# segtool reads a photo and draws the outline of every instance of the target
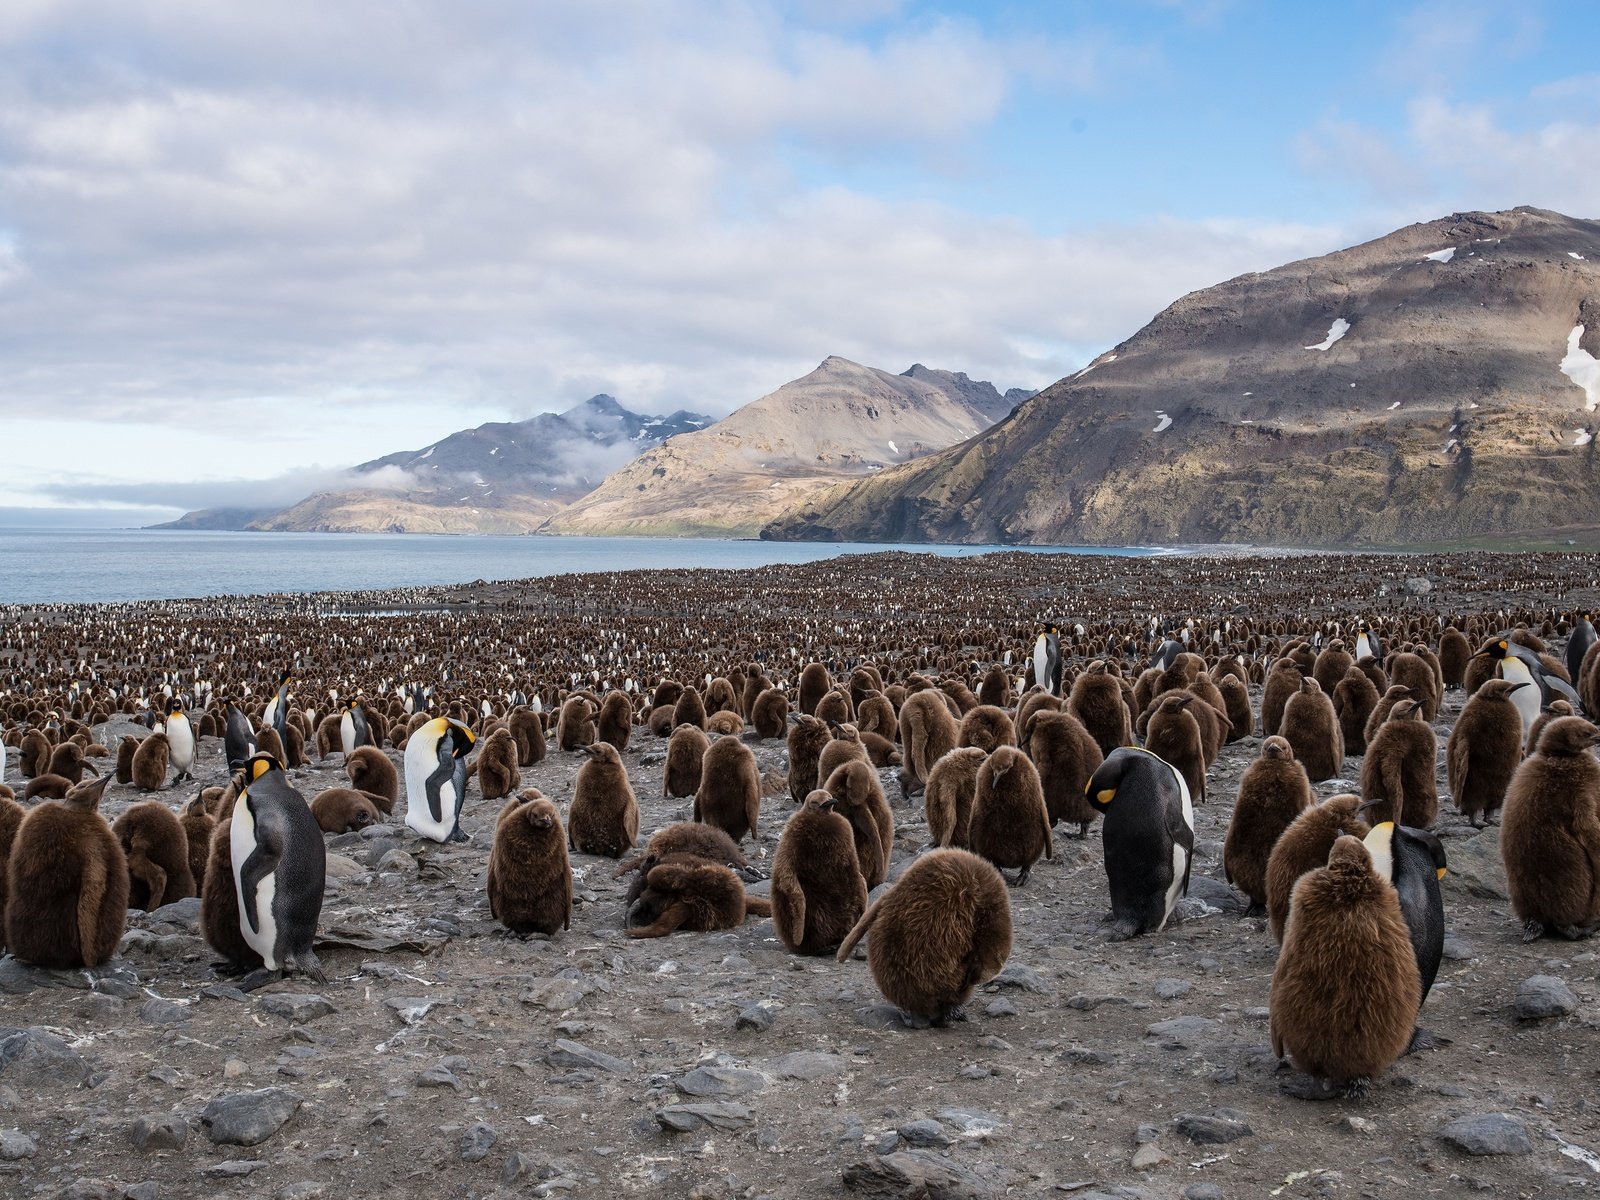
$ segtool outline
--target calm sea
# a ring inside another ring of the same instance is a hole
[[[762,542],[741,540],[508,536],[428,536],[385,534],[317,534],[123,530],[0,530],[0,603],[95,602],[263,593],[362,590],[640,568],[739,568],[814,561],[844,555],[898,550],[968,557],[1011,547]],[[1027,548],[1033,552],[1147,555],[1165,551],[1139,548]]]

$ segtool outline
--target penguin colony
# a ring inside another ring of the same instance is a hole
[[[1102,617],[1055,623],[1060,677],[1046,643],[1046,687],[1033,683],[1031,621],[993,612],[948,627],[891,632],[891,618],[802,619],[805,639],[775,629],[728,654],[695,647],[695,632],[617,621],[598,642],[591,597],[547,580],[476,640],[517,664],[514,676],[449,660],[421,622],[371,628],[358,617],[328,617],[336,637],[304,638],[307,599],[270,614],[227,605],[194,640],[206,665],[151,668],[155,648],[137,645],[138,606],[31,615],[0,660],[8,784],[22,785],[66,768],[64,795],[0,812],[0,842],[9,835],[5,930],[13,953],[42,965],[95,965],[113,954],[128,908],[200,893],[206,937],[231,971],[322,975],[314,946],[323,814],[346,803],[346,832],[400,807],[418,837],[445,846],[493,818],[493,836],[458,851],[484,857],[488,910],[515,935],[559,936],[598,918],[573,904],[573,872],[587,857],[628,855],[641,831],[611,785],[598,826],[621,834],[602,850],[573,843],[572,794],[549,799],[525,787],[525,772],[553,755],[605,762],[630,745],[670,756],[668,739],[686,733],[673,796],[694,799],[702,830],[728,844],[648,842],[625,910],[614,917],[631,938],[731,929],[771,912],[774,936],[794,954],[850,957],[864,937],[870,976],[911,1023],[946,1024],[1005,963],[1012,939],[1012,893],[1059,883],[1049,852],[1101,825],[1108,877],[1090,881],[1107,903],[1109,938],[1157,937],[1179,920],[1195,857],[1193,806],[1219,799],[1212,767],[1222,743],[1259,733],[1247,690],[1280,679],[1273,763],[1287,779],[1246,776],[1228,835],[1227,872],[1252,905],[1267,910],[1283,943],[1270,991],[1273,1048],[1335,1089],[1358,1095],[1419,1037],[1416,1018],[1440,965],[1444,901],[1426,876],[1448,847],[1426,829],[1458,812],[1474,826],[1502,817],[1505,866],[1519,935],[1584,938],[1600,924],[1600,880],[1582,864],[1600,860],[1600,764],[1585,714],[1600,680],[1594,654],[1573,673],[1561,642],[1581,628],[1572,612],[1515,607],[1438,616],[1322,584],[1318,594],[1343,616],[1267,615],[1288,563],[1216,593],[1245,597],[1190,623]],[[282,767],[295,743],[314,753],[326,719],[337,717],[325,754],[346,762],[352,786],[298,799]],[[163,810],[142,832],[136,805],[111,824],[96,810],[110,779],[105,724],[143,714],[117,797]],[[1451,737],[1449,786],[1440,795],[1429,706],[1488,664]],[[1390,991],[1362,995],[1361,1036],[1340,1037],[1349,962],[1381,962]],[[210,806],[170,792],[181,779],[226,786],[218,743],[244,734],[241,783]],[[259,627],[297,664],[281,682],[275,664],[236,658],[227,621]],[[792,775],[771,788],[750,747],[787,741]],[[1317,802],[1306,762],[1331,779],[1362,779],[1359,796]],[[514,624],[568,630],[562,670]],[[929,849],[914,855],[894,827],[926,819]],[[775,805],[793,814],[775,845],[756,826]],[[1537,709],[1495,713],[1503,695],[1537,694]],[[770,859],[771,901],[746,891]],[[117,648],[84,660],[80,644],[94,636]],[[1353,639],[1357,607],[1379,614]],[[1166,602],[1191,612],[1203,589]],[[45,833],[72,861],[40,853]],[[450,661],[446,679],[412,664]],[[808,702],[833,721],[799,722]],[[71,928],[58,884],[73,884]],[[340,674],[347,653],[371,672]],[[865,734],[888,745],[880,761]]]

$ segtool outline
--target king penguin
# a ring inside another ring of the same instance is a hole
[[[256,753],[257,745],[255,733],[248,719],[237,705],[230,701],[228,705],[224,739],[226,760],[229,771],[237,771]]]
[[[264,722],[277,732],[281,743],[286,747],[288,743],[286,727],[288,704],[288,687],[291,676],[291,671],[285,668],[280,675],[277,691],[273,699],[269,701],[264,711]]]
[[[301,794],[290,785],[280,764],[271,755],[257,754],[249,759],[235,784],[242,784],[233,809],[230,834],[231,860],[239,906],[240,930],[247,944],[261,956],[265,967],[237,986],[246,992],[278,978],[290,967],[297,967],[320,983],[327,981],[312,947],[324,894],[326,858],[322,832]]]
[[[340,720],[340,731],[342,750],[347,757],[360,747],[373,744],[369,727],[363,710],[358,699],[350,698],[345,701],[345,710]]]
[[[195,758],[196,740],[192,726],[185,712],[182,700],[175,695],[169,701],[165,728],[169,745],[169,760],[176,773],[173,781],[174,787],[177,783],[193,778],[191,771]]]
[[[1394,886],[1412,943],[1421,985],[1419,1010],[1430,992],[1442,961],[1445,928],[1441,882],[1446,872],[1446,855],[1440,839],[1429,831],[1382,822],[1363,839],[1378,875]],[[1439,1046],[1443,1040],[1419,1027],[1414,1033],[1408,1052]]]
[[[465,759],[474,742],[474,736],[463,723],[439,716],[412,733],[406,747],[405,770],[407,797],[406,825],[420,835],[439,842],[468,840],[460,828],[460,813],[465,791],[467,765]]]
[[[1473,656],[1497,659],[1499,677],[1518,683],[1533,682],[1538,687],[1518,689],[1511,697],[1522,718],[1524,738],[1544,707],[1557,698],[1565,699],[1572,704],[1575,712],[1582,711],[1581,702],[1575,690],[1559,677],[1547,672],[1537,653],[1505,637],[1490,638]]]
[[[1060,633],[1058,624],[1047,621],[1036,638],[1033,655],[1033,662],[1035,682],[1046,689],[1050,695],[1059,697],[1061,693],[1062,663],[1060,648]]]
[[[1580,678],[1582,662],[1589,648],[1597,639],[1596,631],[1590,619],[1591,613],[1586,610],[1577,614],[1565,651],[1566,664],[1570,678],[1577,682]]]
[[[1108,940],[1122,941],[1144,932],[1157,932],[1165,927],[1179,898],[1187,893],[1194,843],[1194,818],[1191,794],[1181,772],[1155,754],[1131,747],[1114,749],[1084,787],[1089,803],[1104,814],[1102,841],[1112,907]]]
[[[1360,624],[1355,643],[1355,661],[1360,662],[1367,659],[1371,659],[1381,666],[1383,659],[1383,646],[1381,641],[1371,629],[1369,623],[1363,620]]]

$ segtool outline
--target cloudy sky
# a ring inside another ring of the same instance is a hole
[[[0,483],[0,520],[34,520],[46,506],[96,505],[95,523],[130,523],[151,508],[294,500],[348,465],[488,420],[520,419],[606,390],[639,411],[728,411],[837,354],[898,372],[917,360],[1009,386],[1043,387],[1133,331],[1182,292],[1459,210],[1529,204],[1600,218],[1600,8],[1589,2],[1291,5],[1200,0],[1003,3],[776,0],[274,0],[6,0],[0,10]]]

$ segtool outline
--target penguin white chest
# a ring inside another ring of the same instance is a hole
[[[1035,682],[1047,690],[1051,688],[1051,681],[1049,677],[1047,640],[1041,634],[1036,641],[1033,657]]]
[[[1524,738],[1541,711],[1541,691],[1528,667],[1518,658],[1507,656],[1500,661],[1500,673],[1502,678],[1518,683],[1527,683],[1535,685],[1521,688],[1511,694],[1510,699],[1517,708],[1522,719]]]
[[[438,769],[437,738],[414,737],[407,747],[405,762],[407,804],[406,825],[420,835],[442,843],[449,837],[455,825],[457,798],[452,778],[448,777],[440,782],[437,793],[440,818],[436,821],[433,817],[428,792],[430,779]]]
[[[1359,661],[1375,657],[1367,635],[1363,633],[1357,636],[1355,659]]]
[[[351,754],[356,747],[356,733],[353,718],[350,712],[346,711],[341,718],[340,725],[341,742],[343,751],[346,755]]]
[[[194,760],[195,742],[192,727],[188,719],[181,714],[172,714],[165,725],[169,744],[169,755],[171,764],[181,772],[191,766]]]
[[[242,796],[235,808],[230,833],[231,863],[235,880],[241,932],[247,944],[261,956],[266,967],[273,970],[282,968],[276,957],[277,931],[273,909],[276,887],[275,872],[267,872],[253,887],[254,897],[247,896],[243,867],[257,847],[255,823]],[[248,914],[255,912],[256,921],[253,926]]]

